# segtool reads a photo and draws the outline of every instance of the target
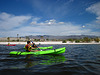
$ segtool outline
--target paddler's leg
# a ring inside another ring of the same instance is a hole
[[[35,49],[37,48],[32,47],[31,46],[31,51],[34,52],[40,51]]]
[[[31,52],[37,52],[39,50],[31,50]]]

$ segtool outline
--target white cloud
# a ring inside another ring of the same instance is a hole
[[[94,4],[87,8],[85,9],[88,11],[97,15],[98,16],[100,16],[100,2],[99,2],[95,4]]]
[[[3,12],[4,13],[0,13],[0,30],[8,30],[16,28],[14,27],[19,27],[20,26],[31,18],[31,16],[17,16]]]
[[[87,8],[86,7],[86,11],[87,11],[96,15],[97,16],[96,19],[97,20],[95,20],[88,24],[91,24],[87,27],[94,29],[100,29],[100,2],[99,2],[97,3],[96,3]]]
[[[37,17],[35,18],[33,18],[31,24],[32,25],[37,24],[37,22],[41,19]]]
[[[96,3],[87,8],[86,7],[86,11],[88,11],[96,15],[97,17],[100,17],[100,2]],[[99,18],[99,19],[100,19],[100,18]]]
[[[100,35],[98,32],[94,32],[90,29],[87,29],[85,25],[85,27],[83,27],[79,25],[74,24],[70,22],[61,22],[54,20],[56,19],[47,20],[43,22],[40,22],[41,18],[36,17],[35,19],[33,16],[33,20],[32,17],[30,16],[16,16],[11,14],[5,13],[1,13],[0,16],[0,28],[1,26],[0,31],[0,37],[5,37],[12,36],[16,37],[18,33],[19,35],[19,36],[34,35],[79,35],[83,34],[86,35],[84,34],[94,35],[98,35],[98,34]],[[32,19],[32,21],[31,23],[28,23],[26,21],[31,20]],[[25,22],[29,25],[26,26],[24,26],[23,23],[25,23]],[[32,24],[30,25],[28,24]],[[17,27],[19,28],[16,28]]]
[[[52,25],[56,24],[56,20],[54,19],[50,19],[52,20],[46,20],[45,22],[41,22],[39,23],[38,21],[34,20],[29,24],[33,25],[43,25],[47,26],[48,25]],[[35,18],[34,17],[34,19],[35,19]]]
[[[35,33],[50,35],[75,35],[88,34],[92,33],[93,32],[89,29],[84,28],[86,27],[82,27],[79,25],[72,24],[71,22],[58,22],[54,19],[50,19],[52,20],[47,20],[43,22],[39,22],[41,23],[36,22],[36,24],[34,24],[30,27],[27,27],[23,30],[27,29],[31,29],[28,31],[32,31],[33,33],[34,35],[34,33],[37,34]]]

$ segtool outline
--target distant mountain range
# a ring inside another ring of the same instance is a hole
[[[59,36],[47,35],[38,35],[34,36],[32,35],[28,35],[30,36],[26,36],[29,37],[31,39],[42,39],[40,38],[45,39],[81,39],[85,37],[92,38],[94,38],[99,37],[100,39],[100,36],[87,35],[76,35],[64,36]],[[26,37],[25,35],[24,38],[26,38]]]

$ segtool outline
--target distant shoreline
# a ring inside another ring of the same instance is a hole
[[[58,41],[54,42],[52,41],[48,41],[50,42],[33,42],[36,44],[100,44],[100,42],[98,43],[62,43],[62,41]],[[27,42],[9,42],[11,44],[27,44]],[[0,42],[1,46],[3,44],[8,44],[8,42],[4,42]]]

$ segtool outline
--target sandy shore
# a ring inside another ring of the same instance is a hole
[[[98,43],[62,43],[62,41],[58,41],[54,42],[56,41],[52,42],[54,41],[50,41],[48,42],[33,42],[36,44],[100,44],[100,42]],[[27,44],[27,42],[9,42],[11,44]],[[8,44],[8,42],[4,42],[0,42],[0,44]]]

